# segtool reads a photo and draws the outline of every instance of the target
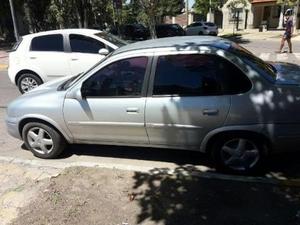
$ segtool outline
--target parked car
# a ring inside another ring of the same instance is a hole
[[[156,32],[158,38],[168,37],[177,36],[184,36],[185,34],[185,32],[181,26],[177,24],[160,24],[155,26]]]
[[[138,42],[121,47],[83,74],[70,78],[63,78],[43,85],[19,97],[10,104],[7,109],[6,125],[9,133],[18,139],[22,139],[35,156],[48,159],[57,157],[65,148],[67,144],[77,143],[123,145],[180,149],[204,152],[211,154],[219,167],[224,169],[243,172],[257,169],[266,155],[297,149],[300,144],[300,117],[295,115],[300,115],[300,66],[286,63],[266,63],[236,44],[227,40],[216,37],[188,37],[167,38]]]
[[[203,22],[199,21],[191,24],[186,27],[186,35],[210,35],[217,36],[218,34],[218,28],[214,23],[208,22]]]
[[[145,40],[149,38],[150,34],[149,30],[144,26],[141,24],[129,24],[121,26],[120,30],[122,38],[126,40]]]
[[[66,76],[71,76],[85,71],[100,60],[107,54],[112,51],[125,44],[123,41],[111,35],[98,30],[86,29],[64,29],[62,30],[58,30],[42,32],[23,36],[21,39],[9,54],[9,63],[8,74],[11,82],[18,86],[21,93],[25,93],[43,83],[56,78]]]

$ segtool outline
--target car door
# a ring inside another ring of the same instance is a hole
[[[56,78],[70,75],[70,70],[68,58],[67,54],[64,50],[64,38],[62,34],[48,34],[50,35],[45,35],[34,37],[31,42],[30,49],[28,56],[28,63],[34,67],[38,68],[38,70],[45,79],[47,79],[43,81],[47,81]]]
[[[70,44],[69,63],[70,61],[71,74],[74,75],[83,72],[87,70],[106,56],[99,54],[99,50],[103,48],[106,48],[106,45],[100,41],[90,37],[84,35],[76,34],[70,34],[69,37]]]
[[[202,24],[203,23],[197,22],[192,24],[188,27],[187,31],[187,35],[198,35],[199,33],[202,29]]]
[[[156,71],[151,75],[150,88],[146,105],[146,127],[151,145],[156,145],[185,148],[199,148],[200,144],[202,140],[208,132],[223,125],[227,116],[230,106],[230,95],[222,95],[222,86],[220,79],[223,69],[218,57],[214,55],[200,54],[181,54],[179,55],[161,55],[156,58]]]
[[[81,89],[82,99],[66,98],[64,106],[64,115],[66,123],[76,142],[99,143],[124,143],[147,144],[149,143],[145,128],[144,119],[144,111],[146,99],[144,93],[146,92],[144,83],[149,79],[146,78],[150,62],[150,58],[144,56],[118,60],[108,65],[96,72],[82,83]]]

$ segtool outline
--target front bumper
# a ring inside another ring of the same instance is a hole
[[[19,131],[18,120],[17,118],[6,118],[5,121],[8,133],[12,136],[18,139],[22,140],[22,138]]]

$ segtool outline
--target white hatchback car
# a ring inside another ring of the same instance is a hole
[[[9,55],[9,65],[8,74],[11,81],[18,86],[21,93],[25,93],[43,83],[56,78],[66,76],[72,76],[85,71],[104,57],[110,52],[126,44],[126,43],[114,36],[98,30],[86,29],[64,29],[62,30],[56,30],[37,33],[23,36],[19,42],[13,48]]]
[[[203,22],[199,21],[191,24],[186,27],[186,35],[210,35],[217,36],[218,34],[218,28],[214,23],[208,22]]]

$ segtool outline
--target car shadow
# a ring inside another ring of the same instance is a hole
[[[199,152],[181,150],[156,148],[137,147],[119,146],[97,145],[81,145],[77,144],[75,145],[69,145],[60,157],[61,159],[70,157],[74,155],[83,156],[108,157],[111,158],[132,159],[149,161],[168,162],[177,164],[179,166],[191,165],[195,166],[199,165],[211,168],[210,173],[220,173],[214,170],[214,164],[208,154],[204,154]],[[300,165],[299,161],[300,157],[300,152],[295,152],[293,153],[285,153],[272,156],[265,160],[264,165],[261,170],[251,175],[256,176],[282,180],[289,179],[300,179]],[[240,175],[239,173],[234,175]]]
[[[139,147],[117,146],[101,145],[89,145],[77,144],[75,145],[69,145],[67,149],[63,153],[59,158],[68,158],[74,155],[80,155],[100,157],[120,158],[125,159],[132,159],[150,161],[155,161],[170,162],[174,163],[178,165],[184,165],[188,164],[195,165],[204,165],[208,167],[213,167],[213,165],[205,154],[199,152],[182,150],[170,149],[153,148]]]

